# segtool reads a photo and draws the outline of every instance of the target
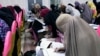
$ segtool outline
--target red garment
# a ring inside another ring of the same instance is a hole
[[[45,17],[50,10],[48,8],[44,8],[46,9],[42,9],[40,12],[40,16],[42,17]]]

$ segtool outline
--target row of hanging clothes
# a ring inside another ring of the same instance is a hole
[[[19,56],[21,52],[21,31],[23,31],[24,23],[23,17],[24,19],[23,14],[24,16],[24,10],[20,8],[20,7],[16,5],[17,6],[10,6],[4,7],[0,6],[0,56]]]

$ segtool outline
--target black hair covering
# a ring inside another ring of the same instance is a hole
[[[0,18],[6,22],[10,28],[11,28],[11,27],[13,20],[14,20],[12,16],[0,10]]]
[[[0,11],[6,12],[5,13],[10,15],[14,21],[14,19],[13,14],[10,9],[6,7],[2,7],[1,9],[0,7]]]
[[[98,2],[97,5],[97,12],[100,13],[100,2]]]
[[[93,2],[96,6],[97,4],[97,0],[93,0]]]
[[[56,10],[55,9],[56,6],[53,4],[51,4],[50,7],[52,10]]]
[[[22,9],[18,6],[14,6],[14,8],[18,14],[21,10],[22,12]]]
[[[1,9],[0,7],[0,10],[11,15],[13,15],[13,14],[10,10],[10,9],[6,7],[2,7]]]
[[[7,6],[7,7],[12,13],[15,20],[16,18],[16,14],[13,6]]]
[[[100,16],[98,17],[96,17],[95,22],[93,23],[98,24],[100,25]],[[98,2],[97,5],[97,11],[99,15],[100,13],[100,2]]]

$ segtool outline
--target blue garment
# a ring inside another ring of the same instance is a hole
[[[6,33],[8,33],[6,32],[10,30],[10,29],[8,25],[5,21],[0,18],[0,37],[4,43]]]

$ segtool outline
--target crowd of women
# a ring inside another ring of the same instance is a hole
[[[99,56],[100,54],[99,55],[100,49],[100,39],[96,32],[93,28],[88,25],[91,24],[95,24],[99,25],[100,24],[99,15],[99,9],[100,11],[99,7],[100,5],[99,1],[98,3],[93,3],[92,1],[88,1],[85,3],[80,4],[77,0],[75,3],[75,5],[73,5],[70,3],[66,6],[62,4],[56,6],[53,4],[50,5],[51,10],[50,8],[49,10],[46,6],[41,6],[38,4],[36,4],[34,5],[32,10],[31,10],[34,15],[40,20],[41,18],[44,21],[45,25],[46,27],[47,25],[48,30],[45,34],[47,38],[51,38],[56,39],[53,41],[57,42],[64,43],[64,47],[63,48],[59,48],[57,49],[56,47],[56,51],[63,50],[65,51],[65,56]],[[38,40],[36,41],[40,41],[41,39],[42,38],[38,36],[38,30],[42,29],[43,24],[42,24],[36,20],[35,19],[34,24],[31,23],[29,28],[27,31],[27,32],[31,32],[29,31],[33,29],[36,34]],[[31,28],[30,30],[30,28],[31,26]]]
[[[35,4],[32,9],[31,11],[32,15],[28,17],[31,18],[31,17],[35,20],[28,25],[27,24],[27,19],[24,20],[23,16],[22,15],[21,17],[23,22],[21,24],[23,23],[24,25],[29,27],[27,29],[26,27],[24,33],[22,33],[24,38],[25,38],[25,42],[23,48],[24,48],[24,52],[26,56],[28,55],[27,52],[27,51],[35,50],[36,46],[39,45],[42,38],[50,38],[54,39],[55,42],[59,42],[64,44],[64,47],[60,48],[56,48],[55,51],[55,52],[59,52],[59,50],[65,51],[65,56],[100,56],[100,40],[99,36],[95,30],[91,27],[90,28],[89,24],[95,24],[99,25],[100,23],[100,2],[96,3],[95,3],[91,1],[87,1],[86,3],[82,3],[82,4],[77,1],[76,0],[74,5],[70,3],[67,6],[62,4],[57,5],[51,4],[50,7],[52,9],[50,9],[45,6],[40,6],[39,4]],[[14,20],[16,20],[16,21],[18,25],[18,30],[16,30],[14,45],[14,47],[12,53],[9,52],[11,51],[8,51],[7,56],[9,55],[14,56],[18,56],[19,54],[16,46],[17,46],[18,37],[19,38],[21,37],[17,35],[19,34],[21,29],[20,30],[19,25],[20,25],[16,18],[21,16],[16,15],[19,14],[20,14],[21,11],[24,11],[17,6],[8,6],[6,7],[1,7],[0,10],[0,56],[5,53],[5,49],[4,49],[7,31],[11,31],[11,27]],[[44,36],[44,37],[39,36],[38,30],[43,29],[43,26],[46,26],[47,30],[46,30],[42,33]],[[43,23],[40,22],[42,21]],[[23,12],[22,14],[24,14]],[[21,43],[20,41],[19,43]],[[31,51],[33,52],[35,51]],[[44,23],[46,24],[43,24]],[[8,54],[9,53],[11,54]]]

